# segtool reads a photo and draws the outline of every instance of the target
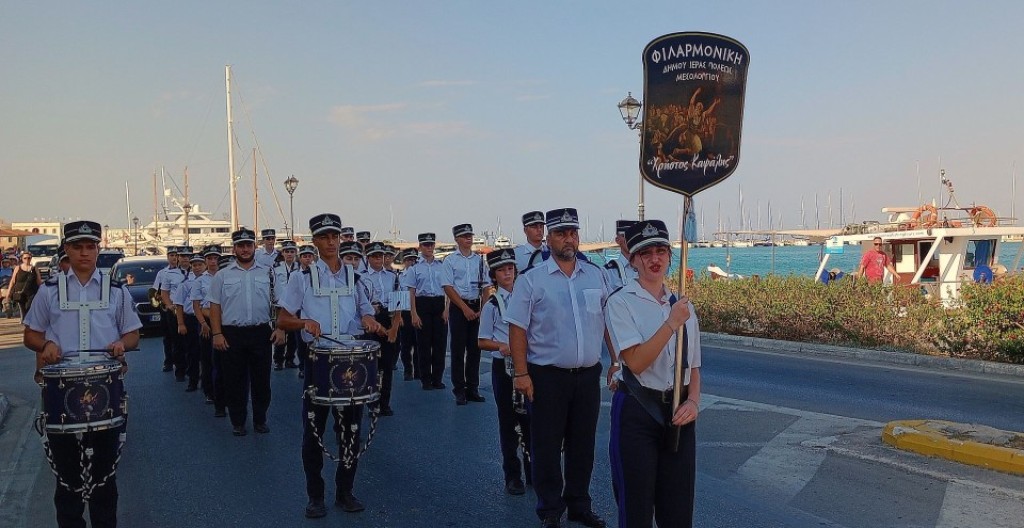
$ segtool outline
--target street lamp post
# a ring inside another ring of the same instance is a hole
[[[102,227],[104,228],[104,232],[103,243],[104,249],[107,249],[109,245],[109,225],[106,224]]]
[[[627,97],[620,101],[617,106],[620,112],[622,119],[630,130],[639,130],[640,138],[642,142],[642,121],[638,119],[640,111],[643,103],[632,97],[631,92],[628,92]],[[639,183],[638,216],[638,220],[644,220],[644,179],[642,174],[640,174]]]
[[[140,220],[136,215],[132,219],[134,230],[133,241],[134,239],[134,255],[138,257],[138,228]]]
[[[284,181],[285,187],[289,195],[290,218],[289,237],[290,239],[294,240],[294,210],[293,203],[294,193],[298,186],[299,180],[292,175]]]

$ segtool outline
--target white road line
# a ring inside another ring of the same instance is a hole
[[[987,490],[955,481],[948,484],[936,528],[959,528],[979,526],[983,525],[990,528],[1019,528],[1024,522],[1024,499],[1008,497],[997,490]]]

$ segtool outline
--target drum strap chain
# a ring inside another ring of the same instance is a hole
[[[49,443],[49,437],[45,430],[45,415],[41,413],[36,422],[36,429],[39,434],[45,455],[51,470],[59,485],[74,493],[82,495],[83,501],[88,501],[95,489],[104,486],[110,478],[114,476],[122,456],[123,449],[126,443],[127,415],[120,434],[115,458],[112,464],[110,472],[94,483],[92,472],[92,458],[94,454],[94,448],[82,448],[82,433],[76,433],[75,435],[79,442],[80,450],[80,471],[81,487],[73,487],[59,474],[53,458],[53,453]]]
[[[358,433],[359,424],[352,424],[352,434],[347,434],[343,427],[337,434],[337,440],[339,445],[340,457],[335,457],[326,447],[323,442],[323,435],[316,430],[315,423],[315,413],[311,411],[307,412],[307,419],[311,430],[319,446],[328,459],[336,463],[343,463],[346,469],[351,469],[355,463],[369,448],[375,436],[380,413],[380,400],[369,406],[370,414],[370,425],[365,444],[356,452],[356,440]],[[334,417],[340,420],[338,407],[331,406],[331,412]],[[312,398],[315,393],[315,388],[310,388],[303,397]],[[382,384],[383,373],[378,371],[378,387]]]

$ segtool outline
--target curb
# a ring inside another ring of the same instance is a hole
[[[883,428],[882,441],[899,449],[1012,474],[1024,475],[1024,450],[1010,448],[976,442],[971,440],[953,440],[934,426],[943,424],[956,425],[952,422],[932,420],[902,420],[890,422]]]
[[[713,346],[734,346],[769,351],[802,355],[860,359],[898,365],[927,367],[980,374],[992,374],[1024,378],[1024,365],[1011,364],[969,359],[925,355],[912,353],[853,348],[821,344],[786,341],[752,337],[709,333],[701,333],[701,343]]]

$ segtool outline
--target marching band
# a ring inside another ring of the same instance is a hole
[[[620,526],[691,526],[694,482],[694,428],[699,400],[699,332],[692,304],[675,302],[663,285],[671,253],[663,223],[620,221],[616,226],[622,256],[603,268],[579,257],[579,216],[573,208],[523,214],[524,245],[474,253],[472,224],[453,226],[457,250],[442,259],[435,256],[436,235],[427,231],[418,235],[418,246],[401,251],[345,224],[337,214],[323,212],[309,219],[311,246],[278,239],[272,228],[257,233],[244,227],[232,234],[232,248],[168,246],[167,267],[159,271],[151,298],[161,309],[164,333],[164,369],[187,383],[186,392],[201,390],[216,417],[230,416],[232,435],[245,437],[250,416],[255,433],[268,434],[272,370],[296,368],[301,385],[303,430],[300,454],[308,499],[305,518],[326,517],[324,457],[336,463],[335,504],[348,513],[366,508],[354,494],[358,461],[369,446],[379,417],[393,416],[394,372],[401,361],[405,381],[419,380],[423,390],[445,389],[446,356],[456,405],[487,401],[480,393],[480,351],[489,351],[491,393],[495,399],[504,493],[517,497],[533,489],[542,527],[562,527],[564,518],[591,528],[607,525],[593,509],[590,492],[601,403],[602,357],[607,354],[615,374],[610,451]],[[25,318],[25,345],[38,353],[37,379],[43,379],[45,409],[49,399],[64,397],[44,385],[51,378],[60,380],[61,390],[72,391],[83,374],[79,356],[101,349],[109,363],[84,364],[99,371],[117,370],[123,378],[124,352],[138,347],[140,323],[127,290],[94,268],[100,227],[93,221],[67,223],[64,235],[71,268],[50,278]],[[48,411],[39,418],[49,459],[58,480],[55,502],[59,526],[79,526],[87,504],[94,526],[116,526],[116,470],[127,421],[117,419],[117,402],[108,401],[100,419],[91,411],[79,415],[76,423],[53,423]],[[671,390],[675,335],[681,330],[688,339],[684,400],[676,410],[665,407],[663,395]],[[93,473],[109,472],[99,484],[85,485],[76,465],[81,449],[93,451]],[[679,450],[641,443],[641,439],[664,434],[682,426]],[[327,417],[331,416],[338,452],[330,451]],[[659,464],[670,464],[679,470],[663,477]],[[120,377],[107,374],[104,381],[115,385]],[[124,388],[111,387],[108,394],[121,395]]]

